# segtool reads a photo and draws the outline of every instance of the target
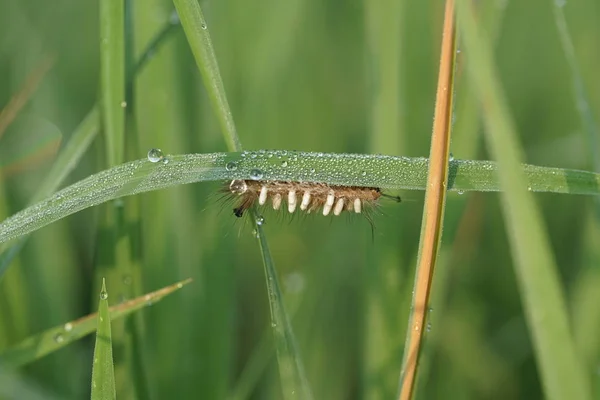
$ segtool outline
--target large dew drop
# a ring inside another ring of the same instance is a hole
[[[254,180],[259,180],[263,178],[263,172],[257,169],[254,169],[250,171],[250,178]]]
[[[161,150],[156,148],[151,148],[148,152],[147,156],[149,161],[153,163],[156,163],[162,160],[163,160],[164,156]]]

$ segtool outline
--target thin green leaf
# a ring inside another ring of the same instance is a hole
[[[252,209],[255,232],[259,243],[265,271],[266,283],[269,299],[272,325],[276,346],[279,370],[284,399],[309,399],[313,397],[306,376],[297,344],[288,314],[285,308],[277,274],[268,246],[262,226],[263,218]]]
[[[428,161],[424,158],[416,158],[372,155],[311,153],[280,151],[259,151],[257,152],[197,154],[167,156],[162,162],[154,163],[147,160],[137,160],[97,173],[62,190],[45,200],[23,210],[0,223],[0,243],[22,236],[76,212],[119,197],[191,183],[205,181],[226,181],[234,179],[255,179],[312,182],[352,186],[375,187],[390,189],[421,190],[425,189]],[[600,174],[582,171],[524,165],[523,169],[531,191],[596,195],[600,194]],[[500,191],[496,163],[488,161],[467,161],[453,160],[450,165],[449,190],[466,191]]]
[[[123,162],[124,158],[125,102],[125,49],[124,26],[125,14],[124,0],[100,0],[100,63],[101,77],[100,81],[101,93],[101,105],[104,133],[105,133],[108,165],[113,166]]]
[[[572,41],[569,31],[564,13],[564,1],[553,0],[554,5],[553,10],[559,36],[562,47],[571,72],[573,95],[578,113],[587,138],[589,152],[593,167],[600,172],[600,134],[592,112],[575,52],[575,48]],[[597,207],[600,207],[600,200],[598,200]]]
[[[591,399],[589,380],[576,354],[563,293],[547,235],[544,230],[541,216],[532,196],[527,191],[527,178],[518,164],[523,157],[516,130],[503,97],[503,92],[497,77],[489,44],[483,38],[473,15],[471,2],[460,0],[457,4],[457,14],[461,22],[462,36],[468,54],[469,74],[485,112],[486,140],[490,153],[499,160],[499,178],[501,187],[507,191],[502,193],[501,199],[514,261],[515,271],[535,352],[537,364],[545,395],[550,399]]]
[[[32,198],[31,205],[49,196],[57,190],[64,180],[78,164],[80,159],[84,155],[99,131],[100,123],[98,105],[94,106],[76,129],[71,138],[59,154],[50,171]],[[178,18],[171,18],[148,45],[140,57],[134,69],[132,80],[146,65],[151,56],[165,41],[179,24]],[[19,241],[8,246],[4,245],[0,246],[0,280],[8,267],[25,243],[27,237],[22,237]]]
[[[76,320],[49,329],[25,339],[21,342],[3,352],[0,356],[0,365],[7,368],[16,368],[28,364],[72,343],[96,330],[97,324],[97,312]],[[191,278],[111,307],[110,312],[110,319],[113,320],[127,316],[138,310],[152,305],[191,282]]]
[[[98,315],[98,323],[93,362],[92,377],[91,400],[97,400],[116,399],[116,390],[114,374],[111,333],[110,314],[108,304],[108,295],[104,279],[100,294],[100,299]]]
[[[196,0],[173,0],[191,49],[203,79],[207,91],[220,125],[226,141],[227,147],[230,151],[241,151],[241,146],[226,96],[224,87],[219,70],[208,28],[198,1]]]

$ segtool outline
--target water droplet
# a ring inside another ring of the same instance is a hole
[[[528,191],[532,191],[532,189],[533,191],[532,186],[529,185],[527,188]]]
[[[64,329],[66,332],[70,332],[71,331],[73,327],[72,323],[66,323],[64,326]]]
[[[281,166],[285,168],[286,167],[288,166],[288,162],[286,161],[282,161]]]
[[[463,190],[459,190],[456,192],[460,195],[464,194],[464,191]]]
[[[204,31],[205,30],[207,29],[207,25],[203,23],[202,25],[201,23],[201,27]]]
[[[259,225],[263,225],[265,222],[265,220],[263,216],[259,215],[256,218],[256,224]]]
[[[316,172],[316,169],[313,168],[309,171],[313,174]]]
[[[277,324],[273,322],[272,321],[271,326],[272,328],[276,328],[277,326]]]
[[[170,160],[166,157],[164,157],[162,161],[162,163],[166,165],[167,164],[168,164]]]
[[[457,49],[456,53],[459,54],[461,53],[461,49]]]
[[[366,171],[362,171],[361,174],[362,176],[366,176],[367,174],[367,172]]]
[[[126,101],[122,101],[120,104],[122,108],[126,108],[127,107],[127,103]]]
[[[450,153],[449,156],[449,161],[453,161],[454,159],[454,157],[452,153]]]
[[[153,163],[160,162],[163,158],[163,154],[161,150],[156,148],[151,148],[148,152],[147,156],[149,161]]]
[[[227,171],[233,171],[237,170],[237,165],[236,163],[232,161],[233,162],[228,162],[225,167]]]
[[[257,169],[252,169],[250,172],[250,178],[254,180],[259,180],[263,178],[263,172]]]
[[[61,343],[64,342],[64,337],[62,333],[57,333],[54,337],[54,341],[57,343]]]
[[[255,229],[253,229],[252,232],[253,237],[258,238],[256,239],[260,238],[259,232]]]
[[[181,289],[183,287],[183,283],[178,283],[177,286],[178,289]]]
[[[426,330],[428,332],[432,331],[431,330],[431,323],[427,323]]]
[[[174,10],[171,14],[169,20],[170,23],[174,25],[181,23],[177,12]]]
[[[106,291],[101,291],[100,294],[100,299],[105,300],[108,298],[108,295]]]

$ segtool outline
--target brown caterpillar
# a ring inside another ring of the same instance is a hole
[[[336,217],[345,211],[360,214],[366,208],[372,208],[382,196],[401,202],[400,196],[392,196],[384,194],[379,188],[373,187],[343,186],[328,185],[321,183],[273,181],[239,180],[232,180],[225,190],[240,198],[238,204],[233,210],[234,215],[239,218],[243,216],[244,212],[255,204],[264,205],[270,201],[274,210],[279,210],[285,200],[289,212],[294,213],[298,208],[309,213],[321,210],[324,216],[332,214]]]

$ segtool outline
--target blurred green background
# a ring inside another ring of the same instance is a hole
[[[262,263],[251,227],[233,216],[229,205],[219,200],[217,184],[198,184],[142,195],[125,200],[126,232],[132,243],[130,266],[102,265],[114,244],[102,220],[115,204],[91,208],[36,232],[0,282],[0,352],[32,334],[96,311],[98,279],[107,269],[110,305],[190,277],[195,282],[159,303],[138,313],[135,326],[114,324],[118,398],[280,399],[281,393],[272,340]],[[278,149],[427,156],[432,122],[444,1],[413,1],[203,0],[203,7],[237,128],[245,149]],[[415,268],[423,194],[405,191],[402,204],[383,201],[374,216],[375,235],[365,218],[289,217],[265,211],[266,230],[311,386],[316,399],[393,399],[397,386]],[[435,275],[432,319],[427,333],[417,399],[528,399],[543,398],[516,284],[497,194],[449,195],[440,266]],[[96,101],[99,84],[99,7],[96,1],[0,0],[0,107],[20,91],[33,70],[53,58],[54,62],[35,92],[0,138],[0,215],[2,219],[25,207],[60,148]],[[529,164],[593,170],[589,142],[583,131],[571,89],[572,78],[558,36],[550,0],[477,2],[489,34],[496,41],[496,61]],[[181,27],[166,39],[135,81],[134,98],[128,104],[128,159],[143,158],[152,146],[171,154],[225,151],[225,145]],[[592,198],[546,194],[537,196],[560,270],[572,318],[574,338],[596,390],[600,394],[600,221]],[[8,399],[34,398],[24,388],[34,389],[44,398],[89,398],[93,340],[89,336],[12,374],[0,369],[1,395]],[[600,4],[595,0],[568,1],[564,10],[595,120],[600,120],[600,81],[596,77],[600,56]],[[454,158],[486,159],[476,104],[462,71],[464,53],[458,55],[454,145]],[[169,0],[132,1],[130,26],[136,57],[174,14]],[[102,139],[98,138],[69,179],[71,183],[105,168]]]

